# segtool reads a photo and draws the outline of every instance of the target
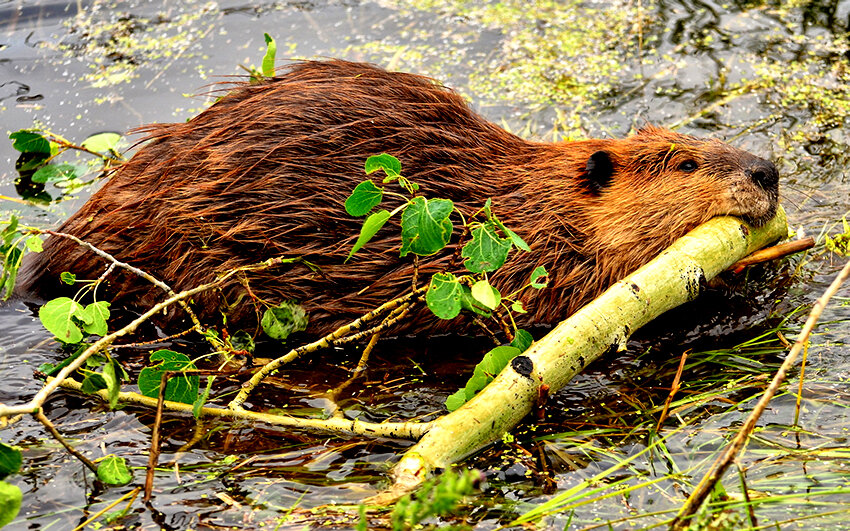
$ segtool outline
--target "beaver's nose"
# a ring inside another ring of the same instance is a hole
[[[757,184],[764,189],[772,189],[777,187],[779,179],[778,171],[772,162],[762,159],[758,159],[749,166],[745,171],[746,175],[752,179]]]

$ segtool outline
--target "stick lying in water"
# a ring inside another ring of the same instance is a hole
[[[522,420],[533,408],[541,394],[558,391],[590,363],[604,354],[621,349],[634,331],[663,313],[695,298],[705,283],[751,252],[787,235],[785,212],[780,209],[775,218],[758,229],[732,217],[714,218],[678,240],[647,265],[615,284],[599,297],[562,322],[504,369],[485,389],[457,410],[432,422],[432,426],[419,442],[407,451],[392,471],[394,482],[390,489],[371,498],[366,503],[387,504],[416,488],[435,470],[444,468],[498,439]]]

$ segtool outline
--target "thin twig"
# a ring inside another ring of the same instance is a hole
[[[664,405],[656,427],[656,432],[660,431],[662,424],[666,420],[670,406],[674,397],[680,388],[680,381],[687,358],[690,351],[688,350],[682,354],[678,368],[671,386],[670,391]]]
[[[68,239],[83,247],[104,259],[109,263],[127,270],[136,275],[152,283],[167,293],[171,297],[177,295],[169,285],[150,274],[138,268],[119,260],[112,255],[77,237],[72,234],[49,230],[40,230],[39,232],[62,238]],[[197,317],[186,302],[183,300],[179,300],[178,304],[184,309],[199,332],[204,329]],[[104,275],[111,270],[111,266],[109,267]]]
[[[773,260],[812,248],[815,244],[814,238],[809,237],[802,239],[788,242],[756,251],[740,260],[728,268],[734,273],[740,273],[745,267],[759,263]]]
[[[80,531],[86,528],[87,525],[103,515],[126,499],[130,498],[124,512],[128,510],[134,500],[140,491],[140,488],[137,487],[132,490],[100,510],[94,514],[85,521],[73,529],[73,531]]]
[[[322,419],[297,417],[288,415],[282,415],[204,406],[200,408],[200,418],[223,418],[247,421],[261,422],[269,425],[334,434],[350,434],[364,436],[414,440],[418,439],[434,425],[430,422],[387,422],[375,423],[357,419],[335,418]],[[150,408],[156,407],[157,399],[136,393],[121,391],[118,397],[119,403],[140,405]],[[163,405],[165,411],[193,414],[194,405],[166,400]],[[72,378],[68,378],[60,383],[63,388],[81,392],[82,384]],[[93,393],[105,401],[109,399],[107,390],[101,390]]]
[[[97,474],[97,466],[90,460],[71,446],[58,431],[50,420],[43,414],[43,411],[40,407],[35,414],[35,418],[45,426],[45,427],[58,442],[73,456],[79,460],[88,468],[93,472]]]
[[[704,476],[685,503],[671,525],[672,530],[681,530],[687,528],[689,521],[709,495],[728,467],[732,463],[747,441],[761,415],[784,380],[786,375],[807,343],[810,335],[827,303],[838,290],[843,282],[850,276],[850,260],[841,271],[823,294],[815,303],[796,341],[768,387],[734,438],[729,444],[723,454],[719,456],[708,473]]]
[[[357,365],[348,379],[334,389],[327,393],[327,397],[331,404],[329,414],[335,417],[342,417],[343,413],[337,403],[338,398],[344,390],[356,380],[365,369],[371,353],[381,334],[376,332],[370,339],[369,343],[365,346]]]
[[[325,336],[318,340],[291,350],[286,354],[271,361],[254,374],[250,380],[243,384],[242,388],[235,398],[227,406],[232,409],[239,409],[252,391],[264,379],[282,366],[296,359],[304,353],[313,352],[333,345],[336,341],[353,332],[359,330],[365,324],[374,320],[384,314],[404,305],[413,299],[421,296],[426,292],[427,286],[413,291],[403,296],[386,303],[346,325]]]

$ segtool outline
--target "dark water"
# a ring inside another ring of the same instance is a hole
[[[795,9],[782,2],[643,2],[638,13],[633,3],[583,2],[575,8],[508,2],[497,10],[459,1],[417,9],[403,2],[100,2],[0,1],[0,125],[9,132],[38,123],[76,142],[101,131],[123,132],[147,123],[185,120],[209,104],[205,86],[245,72],[238,65],[260,64],[264,31],[277,37],[279,57],[343,57],[431,75],[462,91],[485,116],[526,136],[549,139],[581,135],[622,135],[646,122],[679,127],[682,132],[720,137],[778,163],[785,207],[793,230],[822,239],[850,209],[847,117],[850,101],[847,31],[850,2],[812,2]],[[336,503],[355,504],[385,485],[384,471],[406,446],[402,442],[314,436],[262,426],[233,423],[203,426],[205,437],[182,452],[196,429],[191,419],[168,419],[154,498],[147,508],[137,498],[122,525],[170,529],[221,525],[247,529],[285,515],[290,508]],[[679,355],[689,348],[699,353],[687,378],[696,390],[727,370],[747,384],[780,363],[769,347],[711,354],[754,338],[818,297],[843,261],[818,249],[804,257],[752,272],[746,286],[715,293],[640,333],[624,355],[598,363],[557,396],[547,433],[643,423],[641,412],[662,404]],[[751,489],[801,495],[846,482],[847,381],[850,376],[850,293],[846,286],[826,312],[810,353],[809,383],[797,441],[785,429],[793,420],[794,397],[778,397],[763,422],[765,427],[747,455]],[[381,343],[364,381],[340,398],[347,413],[377,420],[426,416],[441,412],[442,400],[460,384],[462,375],[485,345],[440,340],[422,345]],[[142,481],[142,469],[130,487],[103,489],[28,417],[0,432],[0,440],[24,447],[25,468],[10,480],[24,491],[24,506],[12,529],[71,529]],[[111,412],[98,402],[61,392],[48,403],[47,414],[76,447],[93,458],[115,452],[142,468],[146,462],[153,415],[134,407]],[[62,356],[26,305],[17,302],[0,308],[0,403],[26,402],[39,388],[32,369]],[[757,388],[743,389],[678,412],[693,423],[667,444],[671,456],[653,454],[630,469],[636,480],[697,466],[722,444],[719,437],[742,420],[742,412],[728,402],[752,396]],[[540,485],[524,476],[524,466],[502,466],[499,447],[474,458],[471,464],[488,471],[491,488],[475,502],[474,520],[486,529],[547,499]],[[327,403],[320,393],[346,379],[357,358],[354,352],[323,353],[321,372],[309,361],[288,370],[266,404],[286,403],[292,412],[320,413]],[[646,441],[616,432],[607,439],[554,435],[541,442],[561,490],[612,465],[587,446],[604,445],[626,456],[645,447]],[[679,486],[671,482],[576,509],[573,527],[679,506]],[[4,201],[2,209],[38,226],[56,225],[91,194],[89,186],[69,192],[50,185],[44,191],[60,202],[37,206]],[[16,198],[15,150],[0,140],[0,194]],[[760,505],[763,524],[828,509]],[[829,449],[819,464],[793,454],[796,447]],[[840,493],[811,497],[831,510],[849,499]],[[569,44],[569,31],[604,43],[584,54],[585,43]],[[808,520],[812,528],[839,529],[842,519]],[[798,84],[786,84],[780,70],[792,68]],[[806,308],[786,325],[791,335],[807,312]],[[564,513],[549,522],[562,529],[570,515]],[[620,31],[628,37],[608,43],[604,35]]]

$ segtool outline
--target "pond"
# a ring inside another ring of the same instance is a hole
[[[76,142],[103,131],[123,133],[148,123],[185,121],[211,104],[210,85],[245,75],[244,67],[261,64],[265,32],[276,38],[279,65],[288,58],[339,57],[432,76],[462,93],[483,116],[524,137],[546,140],[623,136],[648,123],[722,140],[775,162],[781,174],[780,195],[795,235],[816,237],[819,245],[805,254],[750,269],[745,280],[730,278],[681,311],[670,312],[635,335],[626,352],[605,356],[548,401],[545,420],[528,424],[463,463],[484,472],[483,490],[469,498],[447,521],[486,530],[498,527],[577,486],[584,489],[541,521],[544,527],[574,529],[655,527],[670,519],[753,406],[784,356],[783,338],[793,340],[812,305],[847,259],[824,248],[825,237],[840,234],[850,206],[848,118],[850,114],[850,1],[590,1],[485,3],[460,0],[306,1],[104,1],[0,0],[0,116],[6,132],[38,126]],[[5,480],[23,490],[23,509],[7,529],[73,529],[95,515],[93,527],[157,529],[291,527],[324,523],[353,528],[359,502],[387,486],[387,472],[409,444],[400,440],[326,436],[243,421],[195,422],[190,415],[164,417],[162,449],[151,502],[123,498],[143,483],[154,418],[151,409],[124,405],[113,411],[97,399],[62,390],[47,402],[44,412],[77,450],[95,460],[111,453],[127,458],[136,479],[125,487],[105,487],[29,416],[0,430],[0,441],[23,448],[24,467]],[[729,472],[723,483],[730,501],[721,530],[752,526],[742,504],[742,480],[748,487],[758,525],[774,528],[846,529],[850,498],[847,437],[850,367],[850,288],[846,285],[825,311],[808,352],[799,420],[794,424],[799,369],[765,414],[739,463],[742,472]],[[335,404],[349,416],[375,421],[432,418],[443,412],[445,398],[462,385],[488,345],[473,338],[379,341],[366,370],[351,386],[345,384],[358,362],[359,348],[321,352],[286,369],[252,406],[321,417],[331,405],[328,390],[341,388]],[[43,385],[32,372],[66,355],[39,322],[36,307],[14,300],[0,308],[0,404],[27,402]],[[4,220],[14,213],[27,225],[54,227],[84,203],[99,182],[33,186],[19,180],[13,143],[0,140],[0,190]],[[681,356],[689,351],[682,386],[657,441],[655,430]],[[150,349],[130,348],[115,350],[128,372],[137,373]],[[156,345],[201,355],[205,344],[177,338]],[[276,344],[262,343],[257,356],[279,356]],[[125,508],[127,512],[113,521],[97,514]],[[341,511],[302,512],[331,504]]]

